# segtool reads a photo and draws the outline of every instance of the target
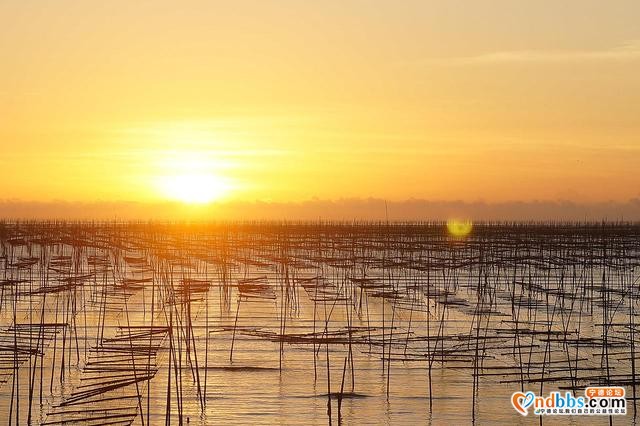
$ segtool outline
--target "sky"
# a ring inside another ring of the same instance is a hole
[[[321,2],[246,0],[230,1],[2,1],[0,12],[0,215],[46,215],[61,206],[109,205],[115,215],[127,205],[171,203],[189,205],[276,205],[285,217],[287,206],[322,201],[332,208],[373,199],[405,206],[407,201],[499,205],[505,217],[516,213],[518,203],[597,206],[610,205],[609,215],[620,216],[619,206],[634,204],[640,196],[640,25],[639,1],[428,1],[330,0]]]

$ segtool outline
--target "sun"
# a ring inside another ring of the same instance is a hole
[[[189,173],[171,176],[163,176],[160,180],[160,185],[163,193],[169,199],[191,204],[203,204],[212,202],[220,199],[230,190],[229,185],[221,178],[212,174],[198,173]]]
[[[183,152],[175,152],[170,156],[165,156],[160,163],[164,172],[155,178],[155,185],[162,198],[189,204],[205,204],[217,201],[225,197],[233,189],[229,180],[217,172],[223,169],[221,163],[203,153]]]

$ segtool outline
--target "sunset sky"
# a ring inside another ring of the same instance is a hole
[[[409,199],[497,203],[566,200],[578,203],[623,202],[640,197],[640,1],[407,1],[341,0],[317,2],[292,1],[4,1],[0,2],[0,200],[16,202],[164,202],[204,203],[245,202],[299,203],[307,200],[382,199],[397,203]]]

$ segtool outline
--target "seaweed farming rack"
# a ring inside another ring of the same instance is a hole
[[[445,223],[247,223],[191,224],[0,222],[0,408],[9,424],[84,425],[263,423],[312,424],[366,423],[377,419],[401,423],[433,421],[496,423],[526,421],[510,408],[509,395],[518,390],[582,392],[589,385],[620,385],[627,389],[628,416],[620,422],[636,419],[640,285],[640,224],[625,223],[477,223],[464,239],[447,234]]]

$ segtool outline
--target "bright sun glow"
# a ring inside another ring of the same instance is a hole
[[[169,199],[191,204],[202,204],[216,201],[224,197],[232,188],[228,180],[214,172],[214,170],[223,168],[220,164],[202,153],[172,153],[169,157],[161,161],[161,168],[167,173],[157,178],[156,183],[162,196]]]
[[[188,174],[172,176],[166,176],[161,179],[161,186],[164,193],[168,198],[188,203],[208,203],[222,198],[229,191],[229,186],[220,178],[211,174],[205,174],[196,173],[192,174]]]

